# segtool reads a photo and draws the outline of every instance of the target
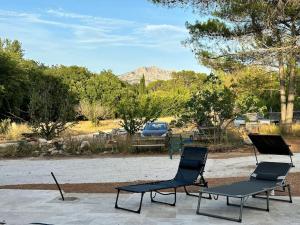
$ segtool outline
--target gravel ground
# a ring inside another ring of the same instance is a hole
[[[49,173],[52,171],[55,173],[60,183],[96,183],[125,182],[139,180],[160,180],[173,178],[178,166],[179,156],[171,160],[166,156],[160,156],[156,157],[138,157],[106,158],[80,159],[67,159],[45,160],[32,159],[12,160],[0,160],[0,185],[29,184],[47,184],[54,183]],[[245,157],[239,157],[224,159],[207,159],[205,178],[239,177],[248,177],[255,167],[255,159],[252,155]],[[260,161],[272,161],[289,162],[289,157],[283,156],[258,155]],[[296,153],[293,158],[295,166],[290,172],[300,172],[300,153]]]

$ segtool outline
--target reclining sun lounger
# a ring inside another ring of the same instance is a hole
[[[207,148],[195,147],[185,147],[181,156],[178,170],[176,176],[170,180],[140,184],[118,187],[116,188],[118,192],[116,197],[115,208],[137,213],[140,213],[144,194],[149,191],[150,193],[151,202],[157,203],[161,203],[173,206],[175,206],[176,202],[176,189],[179,187],[184,187],[186,194],[190,196],[194,196],[198,197],[198,195],[190,194],[185,187],[193,185],[207,187],[207,183],[203,176],[204,168],[206,163],[208,150]],[[138,210],[134,210],[118,206],[118,200],[120,191],[123,191],[135,193],[140,193],[141,197],[139,206]],[[156,194],[167,195],[174,195],[174,203],[169,203],[155,200]],[[159,191],[164,189],[174,189],[174,192],[170,193],[163,193]],[[153,192],[155,193],[153,196]]]
[[[240,222],[242,221],[242,216],[243,208],[247,208],[261,210],[269,211],[269,200],[286,201],[292,203],[292,199],[291,195],[290,186],[285,179],[291,167],[293,167],[292,158],[291,159],[292,153],[289,148],[280,135],[257,135],[251,134],[249,137],[259,153],[264,154],[290,155],[291,163],[271,162],[257,162],[257,167],[251,175],[249,180],[239,182],[227,185],[225,185],[209,188],[204,188],[200,190],[197,209],[197,214],[202,215],[223,219]],[[219,215],[200,211],[201,199],[204,192],[213,196],[216,201],[220,195],[226,197],[227,205],[232,206],[238,206],[240,209],[238,219]],[[253,197],[266,199],[266,208],[262,208],[245,205],[246,200],[251,196]],[[287,188],[289,196],[289,200],[278,199],[269,197],[271,191],[276,190],[276,188],[281,188],[278,191],[284,192]],[[239,204],[234,204],[229,202],[229,198],[239,199]],[[257,160],[256,150],[254,148],[256,160]],[[262,197],[261,194],[267,195]]]

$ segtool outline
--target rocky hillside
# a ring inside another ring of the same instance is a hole
[[[146,84],[147,84],[153,81],[160,80],[167,80],[171,79],[171,73],[174,71],[164,70],[154,66],[150,66],[152,67],[141,67],[131,72],[129,72],[120,76],[120,79],[124,81],[126,81],[131,84],[139,83],[143,75],[145,76],[145,78]]]

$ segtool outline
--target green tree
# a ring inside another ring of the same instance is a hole
[[[235,117],[234,104],[234,95],[230,89],[222,84],[221,80],[215,75],[211,74],[207,78],[205,82],[205,86],[198,92],[194,93],[191,98],[186,105],[186,111],[181,117],[183,121],[187,122],[191,122],[196,124],[198,128],[212,126],[216,127],[220,138],[222,133],[222,129],[225,130],[230,121]]]
[[[295,0],[288,0],[284,1],[272,0],[268,1],[262,0],[251,1],[241,0],[224,1],[220,0],[151,0],[155,3],[160,3],[170,6],[186,6],[190,5],[203,15],[206,14],[206,21],[197,21],[193,24],[187,23],[187,27],[191,36],[187,43],[191,45],[196,54],[202,62],[211,65],[215,62],[223,62],[222,65],[228,61],[230,66],[235,62],[239,62],[245,65],[250,64],[263,64],[269,67],[278,68],[280,93],[281,113],[281,122],[284,127],[292,124],[295,95],[297,57],[300,50],[299,42],[300,34],[300,2]]]
[[[257,66],[247,66],[229,73],[226,73],[218,71],[217,73],[222,81],[224,82],[224,85],[232,89],[236,96],[235,101],[236,107],[236,111],[242,114],[249,112],[258,112],[263,114],[269,111],[280,111],[280,104],[278,100],[279,96],[279,85],[278,78],[277,74],[273,71],[269,71],[265,68]]]
[[[28,75],[20,60],[8,53],[0,50],[0,118],[11,117],[19,117],[22,111],[22,107],[24,103],[28,96]]]
[[[75,118],[75,100],[74,96],[70,93],[67,86],[59,79],[52,76],[40,74],[39,76],[36,76],[35,80],[31,87],[32,89],[29,106],[30,119],[30,123],[34,131],[38,133],[41,136],[47,139],[51,139],[57,136],[68,127],[72,125]]]
[[[198,73],[194,71],[181,70],[183,71],[173,72],[172,75],[173,80],[175,84],[185,88],[189,88],[192,92],[196,90],[202,85],[205,80],[207,76],[206,74],[202,73]]]
[[[0,38],[0,47],[1,51],[2,51],[14,56],[14,57],[21,58],[19,59],[23,58],[24,54],[24,49],[23,51],[21,43],[17,40],[3,39]]]
[[[161,113],[161,109],[159,104],[153,99],[146,95],[141,96],[136,94],[132,92],[128,92],[120,101],[117,106],[117,112],[120,119],[122,120],[121,125],[128,133],[129,135],[133,135],[142,128],[142,126],[148,122],[153,122],[159,117]]]
[[[21,43],[17,40],[12,41],[8,39],[0,39],[0,119],[9,117],[14,120],[22,121],[24,120],[28,120],[28,107],[30,91],[30,84],[34,75],[40,72],[40,70],[45,67],[31,60],[27,60],[23,59],[23,51],[21,47]]]
[[[197,73],[193,71],[186,71],[182,71],[174,72],[172,74],[172,79],[164,81],[160,80],[149,83],[147,87],[148,93],[159,101],[162,109],[162,115],[167,116],[179,116],[184,110],[186,102],[190,99],[191,95],[199,89],[203,84],[203,82],[206,78],[206,74],[201,73]]]
[[[86,89],[88,80],[92,77],[93,74],[87,69],[83,67],[75,66],[65,66],[62,65],[58,66],[53,66],[49,68],[47,68],[45,72],[50,75],[61,78],[64,84],[68,86],[70,91],[75,94],[76,98],[78,102],[85,97]]]
[[[142,94],[146,94],[146,85],[145,78],[144,73],[140,81],[139,86],[139,94],[144,95]]]
[[[112,73],[113,72],[109,70],[107,71],[102,71],[100,74],[94,75],[87,81],[87,85],[86,90],[85,99],[92,103],[93,102],[100,102],[102,105],[111,107],[113,111],[114,109],[116,104],[119,100],[123,94],[127,87],[127,85],[120,80],[117,76]]]

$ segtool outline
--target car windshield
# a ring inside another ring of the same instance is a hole
[[[150,123],[146,125],[144,129],[145,130],[166,130],[167,128],[165,123]]]

